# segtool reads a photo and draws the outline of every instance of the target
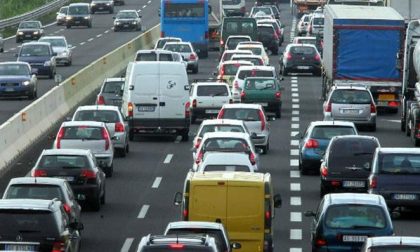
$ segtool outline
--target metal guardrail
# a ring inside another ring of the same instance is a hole
[[[33,11],[22,14],[21,15],[6,19],[2,20],[0,20],[0,29],[1,29],[12,26],[17,25],[22,21],[28,20],[35,19],[52,11],[61,7],[68,2],[70,1],[68,0],[57,0],[52,2],[51,2],[38,8]]]

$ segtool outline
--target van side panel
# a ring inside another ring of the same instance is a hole
[[[218,181],[201,181],[200,183],[196,183],[192,182],[190,190],[189,213],[189,221],[205,221],[214,222],[219,218],[226,227],[226,197],[227,189],[226,185],[218,185]]]
[[[263,251],[264,243],[264,189],[263,184],[255,184],[244,185],[244,182],[229,181],[229,184],[227,192],[227,224],[226,226],[231,240],[240,243],[243,247],[238,251],[245,251],[250,252]]]

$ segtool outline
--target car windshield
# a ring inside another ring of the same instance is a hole
[[[203,17],[204,15],[204,11],[205,11],[203,2],[195,3],[171,3],[169,0],[165,5],[164,10],[165,8],[165,14],[164,12],[165,17],[183,17],[181,18],[190,17]]]
[[[379,246],[371,247],[370,246],[369,251],[372,252],[420,252],[420,245],[416,246],[417,245],[386,245],[382,246],[378,245]]]
[[[58,226],[63,224],[56,222],[54,216],[52,212],[48,210],[41,210],[19,209],[0,209],[0,234],[17,234],[22,233],[22,231],[26,234],[35,234],[39,237],[55,237],[59,235]]]
[[[245,84],[245,89],[250,90],[275,90],[276,88],[276,84],[275,80],[271,79],[246,79]]]
[[[2,65],[0,65],[0,76],[5,75],[30,75],[30,71],[27,65],[13,64],[8,65],[4,64]]]
[[[208,172],[215,171],[227,171],[232,172],[236,171],[249,172],[251,171],[249,167],[244,165],[208,165],[204,167],[202,171]]]
[[[205,152],[208,151],[233,152],[247,152],[249,149],[249,147],[246,141],[246,140],[238,138],[218,138],[214,137],[216,138],[210,138],[206,140],[207,141],[203,143],[203,149]]]
[[[49,169],[80,169],[90,167],[88,159],[84,156],[72,155],[44,155],[41,159],[37,167],[37,168],[42,169],[48,170]]]
[[[362,205],[344,204],[342,205],[334,205],[329,208],[326,213],[325,218],[325,223],[327,227],[341,229],[381,229],[386,227],[386,218],[383,211],[380,207],[371,205]]]
[[[164,46],[164,50],[167,50],[175,52],[184,53],[188,53],[192,51],[189,45],[185,44],[167,44]]]
[[[313,18],[313,24],[316,25],[324,25],[324,18],[322,17],[315,17],[317,18]]]
[[[115,123],[120,121],[119,118],[118,112],[117,112],[113,110],[79,110],[81,111],[77,111],[74,117],[74,121],[96,121],[108,123]]]
[[[10,186],[7,191],[5,198],[8,199],[41,199],[50,200],[56,198],[60,200],[64,199],[61,189],[58,185],[33,184],[32,184],[16,184]]]
[[[28,29],[39,29],[40,27],[40,26],[39,22],[22,22],[21,24],[20,22],[19,28]]]
[[[259,26],[258,29],[259,34],[264,35],[270,35],[272,36],[275,32],[273,26]]]
[[[301,38],[297,40],[297,43],[302,44],[309,44],[316,45],[317,43],[315,39],[309,39]]]
[[[175,39],[160,39],[157,44],[157,48],[155,49],[158,49],[163,48],[166,43],[169,42],[179,42],[179,40]]]
[[[225,239],[222,233],[222,231],[213,229],[197,228],[175,228],[177,229],[172,229],[168,230],[168,235],[175,234],[181,235],[186,234],[184,235],[196,234],[200,235],[201,234],[206,234],[214,238],[217,246],[219,249],[219,251],[227,251]]]
[[[228,38],[227,45],[227,47],[231,49],[235,49],[239,42],[244,41],[250,41],[250,39],[245,37],[236,37],[234,38]]]
[[[89,13],[89,8],[86,6],[70,6],[68,12],[68,14],[77,15],[88,15]]]
[[[272,13],[271,8],[269,7],[256,7],[258,8],[253,8],[252,11],[251,15],[271,15]]]
[[[249,50],[251,51],[253,55],[262,55],[262,49],[259,47],[240,47],[235,49],[240,50]]]
[[[227,96],[229,95],[227,87],[223,85],[199,85],[197,88],[197,96],[213,96],[211,97],[218,96]]]
[[[274,77],[274,75],[273,71],[269,70],[259,70],[254,69],[250,70],[241,70],[238,75],[238,78],[242,80],[243,80],[248,77]]]
[[[352,127],[338,126],[317,126],[313,128],[313,129],[310,137],[316,139],[325,139],[330,140],[331,138],[335,136],[348,135],[356,135],[356,133]]]
[[[334,91],[333,92],[330,99],[331,104],[332,103],[341,104],[371,104],[372,102],[371,96],[369,92],[368,91],[360,90],[346,90],[338,89]]]
[[[50,54],[49,47],[46,45],[25,45],[21,47],[20,56],[23,57],[42,56],[50,56]]]
[[[370,139],[352,138],[345,138],[336,140],[330,148],[328,163],[328,169],[341,170],[345,169],[352,170],[362,170],[371,171],[371,164],[374,152],[378,145],[376,141]]]
[[[84,126],[69,126],[71,127],[66,127],[62,128],[64,132],[63,135],[62,139],[71,139],[90,140],[100,140],[104,139],[102,132],[102,128],[98,127]]]
[[[390,154],[381,154],[378,158],[378,169],[379,173],[384,174],[420,174],[420,154]]]
[[[67,14],[68,8],[69,7],[62,7],[59,12],[63,14]]]
[[[119,12],[116,17],[116,18],[123,19],[132,19],[137,18],[137,14],[134,12]]]
[[[234,55],[251,55],[252,53],[253,52],[241,51],[237,51],[233,52],[225,52],[223,55],[223,60],[227,60],[232,59],[230,58]]]
[[[192,246],[186,245],[181,247],[177,246],[175,248],[171,248],[171,244],[167,244],[163,245],[157,245],[146,247],[141,249],[141,252],[166,252],[170,251],[183,252],[212,252],[215,250],[211,247],[206,245],[201,246],[195,245],[190,245]],[[179,243],[174,242],[173,245],[181,244],[181,242]]]
[[[109,93],[118,94],[120,93],[122,88],[124,84],[124,81],[109,81],[104,84],[104,87],[102,91],[104,93]]]
[[[197,136],[202,137],[203,137],[204,134],[210,132],[238,132],[245,133],[244,128],[238,125],[205,125],[201,130],[199,135]]]
[[[224,109],[223,118],[226,119],[234,119],[248,121],[260,121],[259,111],[258,109],[238,108],[227,108],[229,109]]]
[[[43,42],[47,42],[51,44],[51,46],[56,47],[67,47],[66,44],[65,40],[63,39],[54,39],[42,38],[38,41]]]

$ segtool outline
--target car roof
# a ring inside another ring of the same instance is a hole
[[[198,86],[202,86],[206,85],[206,86],[210,85],[212,86],[217,85],[224,86],[228,86],[228,84],[224,82],[212,81],[206,82],[202,81],[204,82],[197,81],[199,82],[193,82],[193,84],[191,85]]]
[[[225,109],[236,108],[253,109],[262,109],[262,105],[260,104],[252,104],[240,103],[236,103],[234,104],[224,104],[223,107]]]
[[[29,41],[31,42],[26,42],[22,44],[22,46],[31,45],[43,45],[50,46],[52,45],[48,42],[43,42],[33,41]]]
[[[272,71],[274,70],[274,66],[257,66],[253,65],[255,66],[240,66],[238,70],[238,72],[242,70],[259,70],[268,71]]]
[[[66,39],[65,36],[42,36],[38,41],[38,42],[42,42],[39,40],[48,39],[64,39],[64,40]]]
[[[243,126],[244,124],[245,123],[241,120],[229,119],[207,119],[202,121],[201,125],[219,125],[223,124],[230,125],[238,125]]]
[[[204,180],[205,181],[209,180],[218,181],[223,180],[236,181],[240,181],[255,182],[260,183],[266,180],[266,175],[268,175],[269,174],[257,172],[241,172],[237,171],[233,172],[219,171],[215,171],[213,172],[191,172],[192,178],[196,181],[200,181]]]
[[[12,178],[9,183],[9,185],[26,184],[36,184],[51,185],[55,185],[60,186],[64,185],[64,184],[66,180],[65,179],[49,177],[15,177],[17,178]]]
[[[159,38],[159,40],[169,40],[170,39],[182,41],[182,39],[178,37],[161,37],[163,38]]]
[[[334,86],[332,90],[338,90],[342,89],[341,90],[345,89],[360,90],[366,91],[366,90],[368,91],[369,90],[368,87],[362,84],[356,84],[352,85],[340,84],[342,85],[338,85]]]
[[[308,39],[313,40],[317,40],[317,38],[312,36],[296,36],[298,37],[294,37],[294,40],[303,39],[305,39],[310,40]],[[297,44],[302,44],[300,43],[294,43]]]
[[[386,204],[382,196],[380,195],[364,193],[330,193],[325,196],[325,201],[329,203],[329,205],[336,205],[351,204],[376,205],[386,206]]]
[[[229,40],[231,38],[247,38],[251,39],[252,38],[248,35],[231,35],[226,39]]]
[[[152,52],[161,53],[166,53],[170,54],[174,52],[171,51],[162,49],[141,49],[137,51],[136,54],[143,53],[148,53]],[[167,42],[165,45],[169,43],[178,43],[176,42]]]
[[[124,10],[119,10],[118,13],[123,12],[134,12],[138,13],[137,10],[131,9],[128,9]]]
[[[79,106],[76,111],[76,112],[79,111],[96,110],[110,110],[118,112],[119,110],[120,109],[116,106],[108,105],[86,105],[82,106]]]
[[[239,57],[243,58],[241,57],[248,58],[255,58],[262,59],[262,56],[260,55],[252,55],[254,54],[250,55],[241,55],[235,54],[237,55],[232,55],[231,60],[233,57],[237,58],[235,57]]]
[[[88,6],[89,8],[90,4],[88,3],[72,3],[68,6]]]
[[[383,237],[371,237],[367,239],[366,243],[368,247],[382,246],[399,245],[405,245],[420,246],[420,237],[402,236],[385,236]]]
[[[337,136],[334,136],[331,140],[331,141],[335,140],[335,141],[339,140],[354,139],[358,139],[371,140],[378,141],[378,140],[375,136],[361,135],[341,135]]]
[[[37,210],[47,210],[51,211],[54,204],[55,202],[59,202],[54,200],[32,199],[1,199],[0,202],[0,209],[16,209]]]
[[[208,139],[211,138],[236,138],[245,139],[249,139],[249,134],[241,132],[208,132],[206,133],[205,133],[203,138],[203,142]]]
[[[342,126],[355,127],[355,124],[353,122],[343,121],[313,121],[309,124],[314,127],[317,126]]]
[[[316,49],[316,46],[312,44],[298,43],[290,43],[292,44],[288,44],[287,47],[287,48],[296,47],[311,47],[315,49]]]
[[[85,156],[92,152],[91,151],[87,149],[44,149],[42,153],[42,155],[81,155]]]
[[[238,44],[237,48],[238,47],[251,48],[261,48],[265,49],[264,48],[262,44]],[[239,49],[242,50],[244,49]]]
[[[399,147],[380,147],[382,148],[378,148],[378,152],[385,154],[394,154],[392,153],[399,154],[420,154],[420,148],[413,148],[405,147],[407,148]]]
[[[253,65],[250,61],[242,60],[227,60],[223,62],[222,65],[233,64],[240,64]]]
[[[245,79],[249,80],[249,79],[253,80],[251,79],[255,79],[262,80],[260,79],[267,80],[272,80],[277,78],[275,77],[263,77],[253,76],[251,77],[246,77]]]
[[[258,25],[257,23],[257,27],[268,27],[273,28],[273,25],[271,24],[263,24],[259,23]]]
[[[29,63],[25,62],[17,61],[7,61],[3,62],[0,62],[0,65],[26,65],[30,67]]]
[[[191,45],[191,44],[190,42],[182,41],[178,41],[176,42],[173,41],[165,43],[165,47],[167,45]]]
[[[101,127],[105,127],[105,123],[96,121],[67,121],[62,123],[62,127],[80,126],[84,126]]]
[[[168,223],[167,228],[168,229],[173,229],[192,228],[197,228],[214,229],[221,230],[219,229],[224,229],[223,225],[220,223],[213,222],[197,221],[174,221],[176,222],[172,222]]]

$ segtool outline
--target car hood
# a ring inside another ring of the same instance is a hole
[[[40,31],[42,29],[36,28],[20,28],[22,29],[18,29],[17,32],[23,32],[34,31],[32,32],[36,31]]]
[[[32,78],[29,76],[13,75],[2,75],[4,76],[0,76],[0,83],[3,82],[7,82],[14,81],[19,82],[29,80]]]
[[[21,56],[19,57],[18,57],[17,61],[27,62],[34,63],[38,63],[47,61],[51,59],[51,56]]]
[[[67,48],[63,47],[52,47],[53,51],[54,52],[58,53],[62,53],[62,52],[66,51]]]
[[[115,21],[136,21],[136,19],[134,18],[116,18]]]

